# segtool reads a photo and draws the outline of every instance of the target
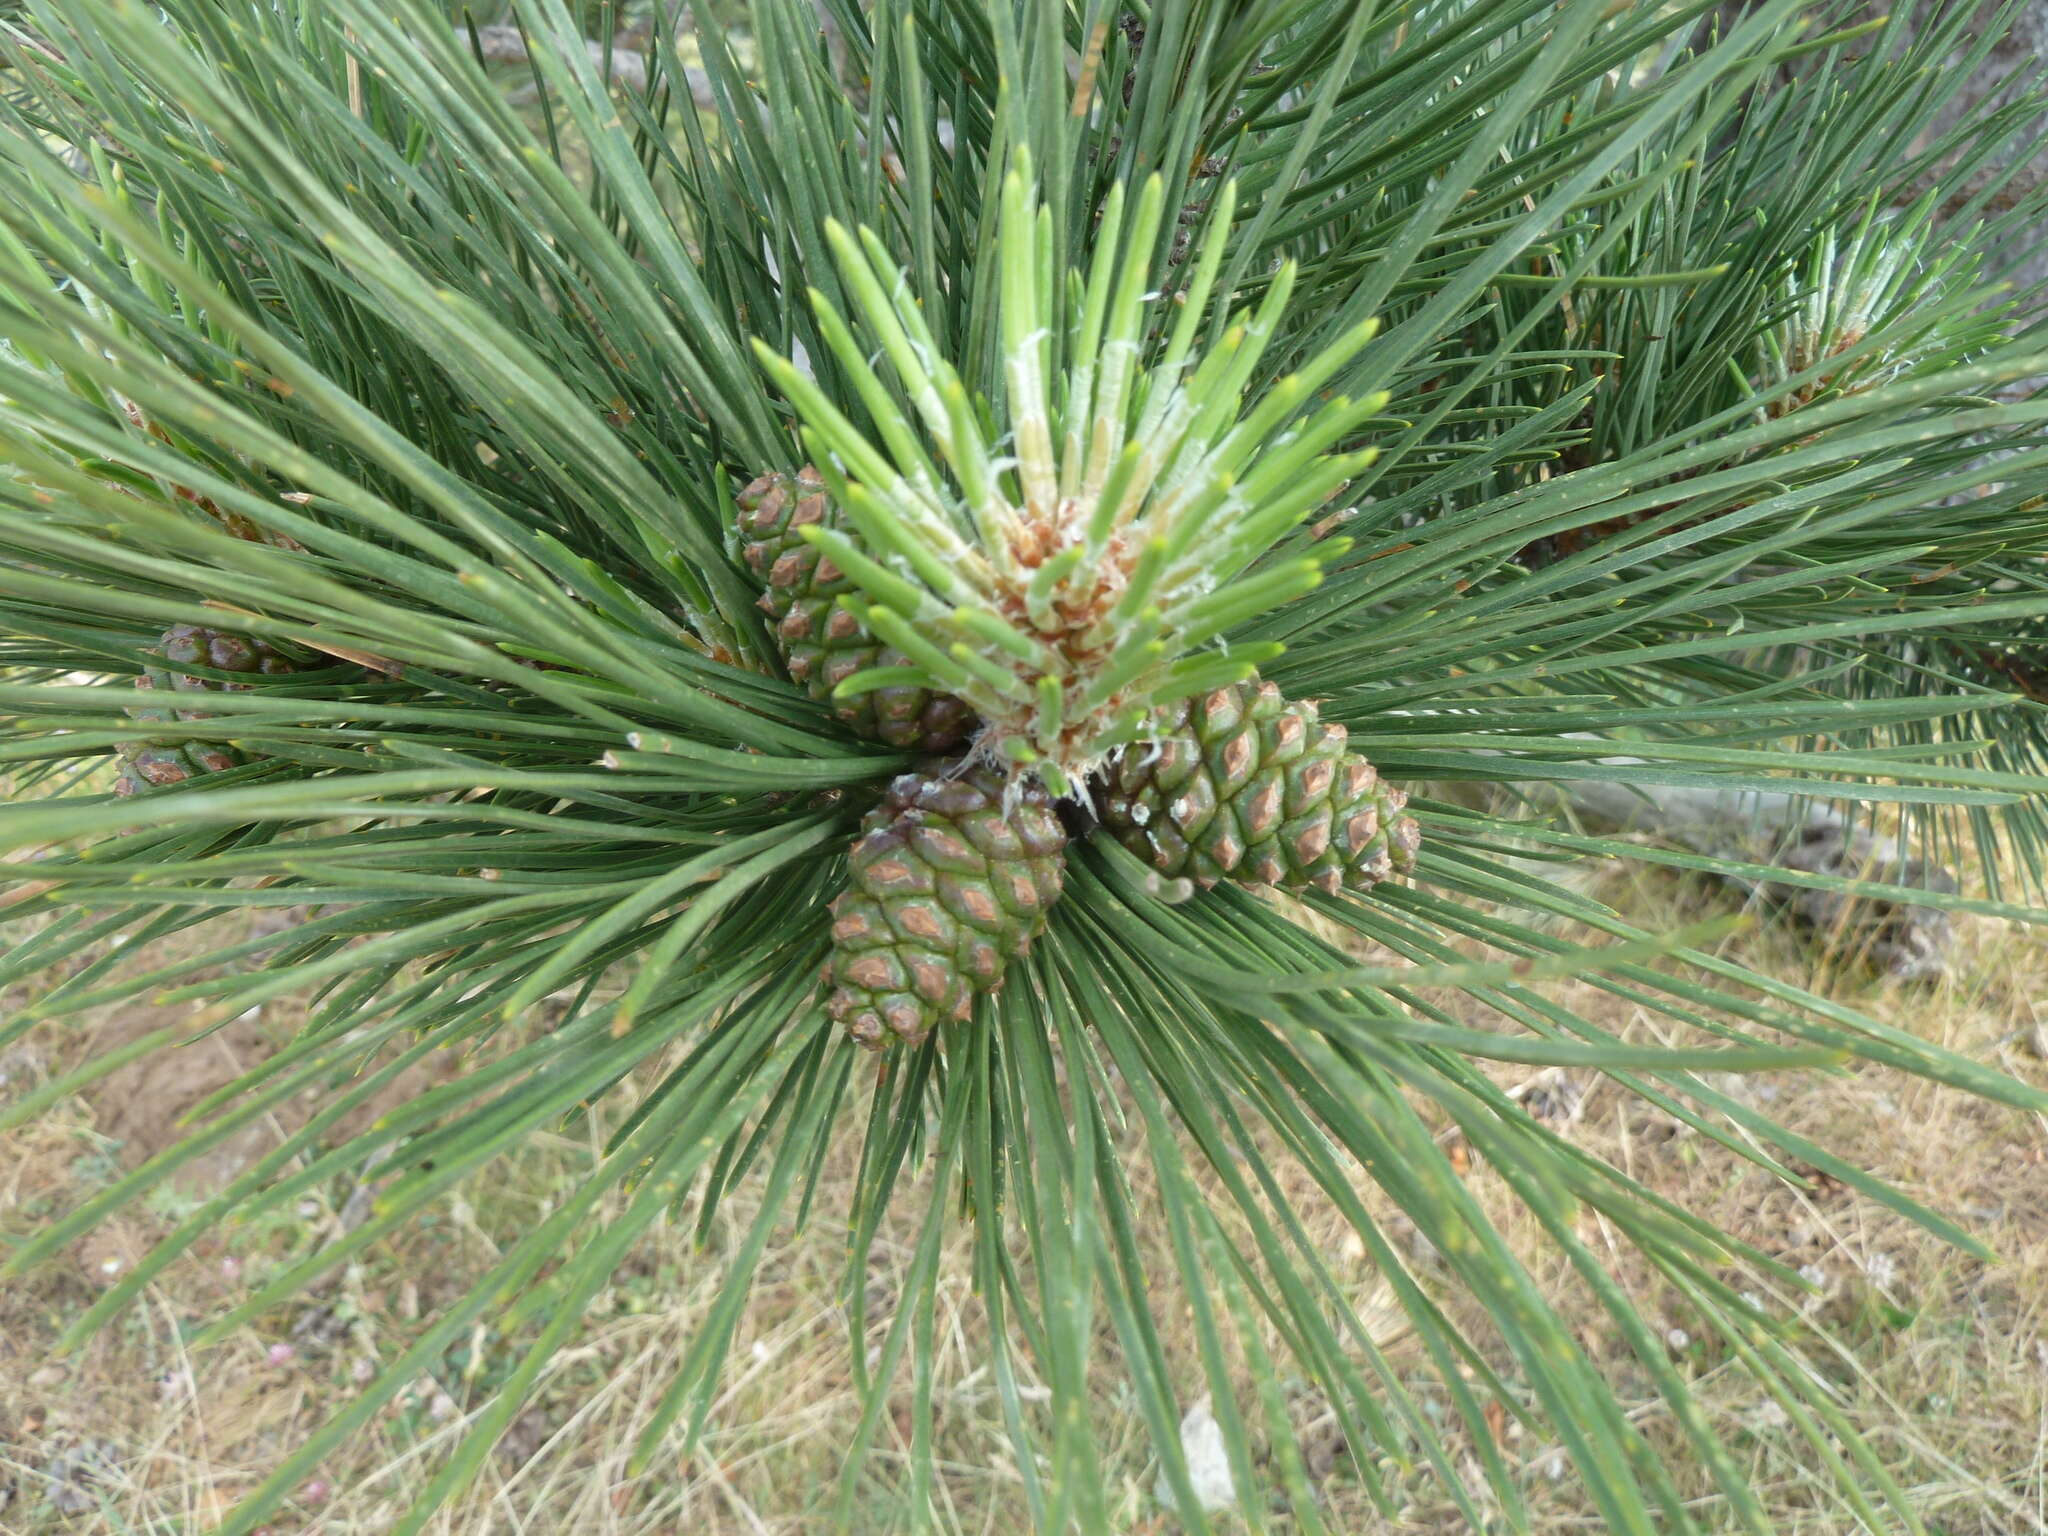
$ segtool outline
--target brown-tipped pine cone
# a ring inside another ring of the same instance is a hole
[[[164,666],[150,668],[135,679],[135,687],[167,698],[129,707],[128,713],[136,720],[171,727],[177,722],[210,719],[213,712],[189,706],[208,693],[246,690],[250,685],[192,675],[174,669],[193,666],[251,675],[278,675],[296,670],[287,658],[260,640],[185,623],[168,629],[152,652],[162,657]],[[190,739],[173,732],[122,747],[116,792],[127,797],[147,787],[170,785],[239,765],[246,759],[222,743]],[[186,702],[175,701],[170,695],[183,695]]]
[[[906,774],[895,779],[850,853],[851,886],[833,903],[832,951],[825,966],[829,1012],[858,1043],[875,1048],[895,1039],[916,1046],[939,1022],[967,1020],[976,996],[1000,990],[1009,962],[1026,954],[1063,887],[1066,834],[1045,791],[1027,787],[1007,810],[1003,774],[981,767]]]
[[[1375,767],[1349,748],[1344,727],[1319,721],[1314,704],[1287,702],[1274,685],[1255,679],[1173,705],[1160,724],[1159,739],[1125,748],[1110,770],[1100,800],[1104,825],[1130,849],[1170,876],[1188,876],[1207,887],[1222,878],[1294,888],[1361,889],[1412,869],[1421,838],[1418,823],[1404,812],[1406,793],[1379,780]]]
[[[849,676],[868,668],[906,665],[907,657],[876,639],[856,617],[834,603],[837,596],[854,591],[853,584],[797,531],[806,524],[820,524],[846,531],[815,470],[807,465],[794,475],[772,472],[758,477],[739,494],[737,524],[744,560],[766,589],[758,604],[770,617],[790,678],[857,731],[894,747],[925,753],[944,753],[961,745],[976,724],[971,710],[957,698],[920,687],[887,687],[844,701],[832,699],[832,690]]]

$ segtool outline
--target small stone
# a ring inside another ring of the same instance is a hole
[[[1236,1507],[1237,1495],[1223,1432],[1214,1417],[1210,1398],[1205,1395],[1186,1412],[1180,1426],[1181,1447],[1197,1505],[1205,1513],[1219,1513]],[[1162,1504],[1172,1507],[1177,1502],[1172,1484],[1163,1471],[1155,1483],[1154,1495]]]
[[[90,1489],[118,1465],[118,1452],[112,1442],[101,1437],[61,1447],[42,1468],[51,1507],[61,1516],[76,1516],[92,1512],[100,1502]]]
[[[1781,1429],[1791,1422],[1785,1408],[1774,1400],[1766,1400],[1744,1415],[1745,1422],[1754,1431],[1767,1431]]]

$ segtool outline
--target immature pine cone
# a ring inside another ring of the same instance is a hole
[[[1062,889],[1066,835],[1044,790],[1029,787],[1006,812],[1004,776],[978,766],[899,775],[882,804],[868,816],[850,855],[851,885],[833,904],[833,949],[825,967],[829,1012],[860,1044],[877,1047],[894,1038],[916,1046],[938,1022],[968,1019],[975,996],[999,990],[1009,962],[1025,954]]]
[[[872,667],[906,665],[907,657],[876,639],[854,615],[835,605],[835,598],[856,588],[833,563],[799,536],[799,527],[819,523],[846,531],[815,470],[807,465],[793,476],[772,472],[755,479],[737,496],[738,524],[746,563],[766,589],[758,604],[770,617],[790,678],[860,733],[905,750],[939,754],[961,745],[975,724],[973,713],[959,699],[919,687],[885,687],[846,701],[833,700],[832,689],[852,674]]]
[[[1104,824],[1130,849],[1170,876],[1187,875],[1206,887],[1221,878],[1295,888],[1362,889],[1413,868],[1420,826],[1403,812],[1405,792],[1380,782],[1373,766],[1349,747],[1345,728],[1319,721],[1314,704],[1286,702],[1275,685],[1254,679],[1172,706],[1160,723],[1158,741],[1126,747],[1111,767],[1100,800]]]
[[[275,676],[295,670],[291,662],[260,640],[183,623],[168,629],[152,652],[163,657],[164,667],[152,667],[136,678],[135,687],[161,695],[183,695],[195,705],[207,693],[246,690],[250,685],[211,679],[171,670],[183,666],[202,666],[234,673]],[[147,787],[180,783],[197,776],[237,766],[245,759],[223,743],[195,740],[171,730],[145,742],[127,743],[119,753],[121,768],[115,792],[128,797]],[[160,702],[132,705],[127,712],[136,720],[171,727],[177,722],[210,719],[213,712],[183,706],[167,697]]]

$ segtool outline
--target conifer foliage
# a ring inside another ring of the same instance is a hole
[[[1781,1266],[1578,1148],[1507,1090],[1526,1063],[1593,1073],[1775,1179],[1796,1160],[1974,1250],[1967,1230],[1776,1122],[1717,1074],[1863,1060],[2028,1112],[2048,1093],[1870,1014],[1748,973],[1699,933],[1649,933],[1530,861],[1658,854],[1518,816],[1517,787],[1562,779],[1792,791],[1979,832],[1992,867],[2031,869],[2038,758],[1983,745],[2043,734],[1995,661],[2043,623],[2048,347],[2030,295],[1997,289],[1999,254],[2042,210],[2001,194],[2000,168],[2033,151],[2039,97],[1937,132],[1942,106],[2000,24],[1977,5],[1617,5],[1604,0],[823,0],[759,0],[690,10],[711,107],[696,107],[660,8],[641,85],[609,78],[562,0],[512,0],[531,62],[525,106],[429,0],[28,0],[6,24],[0,91],[0,750],[6,755],[1,1042],[143,996],[190,1013],[162,1050],[268,999],[304,1005],[296,1037],[202,1107],[188,1138],[72,1210],[9,1236],[6,1274],[36,1265],[292,1095],[320,1108],[97,1300],[71,1342],[110,1322],[207,1233],[323,1186],[376,1185],[371,1218],[213,1320],[208,1339],[263,1314],[549,1129],[594,1116],[608,1138],[580,1183],[245,1500],[222,1529],[255,1531],[327,1451],[460,1340],[510,1354],[405,1532],[469,1479],[634,1242],[660,1220],[714,1221],[743,1182],[760,1213],[704,1249],[723,1290],[640,1438],[639,1463],[704,1433],[756,1268],[814,1199],[836,1137],[860,1143],[845,1294],[864,1416],[816,1520],[920,1528],[937,1516],[931,1371],[943,1238],[963,1223],[1022,1510],[1040,1530],[1110,1530],[1107,1417],[1139,1418],[1179,1519],[1207,1530],[1176,1427],[1190,1400],[1212,1400],[1249,1523],[1322,1527],[1289,1383],[1324,1403],[1372,1500],[1425,1476],[1475,1529],[1528,1529],[1539,1476],[1515,1447],[1557,1447],[1606,1530],[1766,1529],[1749,1453],[1704,1412],[1645,1309],[1676,1313],[1757,1385],[1872,1526],[1916,1530],[1915,1468],[1845,1424]],[[1631,1412],[1472,1189],[1508,1190],[1607,1318],[1663,1412]],[[1413,1330],[1383,1353],[1294,1207],[1310,1184],[1340,1212]],[[922,1222],[899,1303],[870,1356],[864,1264],[891,1204]],[[351,1134],[352,1112],[422,1059],[457,1050],[477,1065]],[[17,1124],[120,1064],[111,1056],[0,1106]],[[1559,1000],[1569,974],[1649,1024],[1625,1035]],[[870,1459],[887,1405],[908,1392],[908,1454]],[[1928,892],[1931,903],[2033,923],[2031,908]],[[204,922],[213,950],[160,946]]]

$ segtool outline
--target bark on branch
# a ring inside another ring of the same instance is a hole
[[[1882,838],[1829,804],[1788,794],[1569,780],[1550,786],[1570,816],[1591,831],[1642,834],[1714,859],[1774,865],[1789,871],[1952,893],[1959,888],[1952,874],[1917,857],[1902,838]],[[1862,952],[1877,968],[1900,980],[1930,979],[1943,973],[1954,926],[1945,911],[1885,897],[1861,898],[1846,893],[1731,875],[1722,878],[1753,900],[1783,914],[1792,924],[1833,948]]]

